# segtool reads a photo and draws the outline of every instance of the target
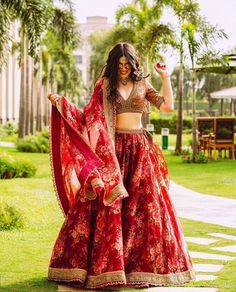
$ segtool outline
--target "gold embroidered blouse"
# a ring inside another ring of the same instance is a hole
[[[115,102],[116,110],[116,114],[118,114],[126,112],[136,112],[140,113],[147,112],[147,107],[148,101],[153,105],[160,109],[161,104],[164,102],[164,97],[161,95],[159,93],[150,83],[150,82],[145,79],[142,79],[142,80],[134,82],[133,88],[128,98],[125,100],[119,92]]]

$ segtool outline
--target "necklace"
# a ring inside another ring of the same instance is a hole
[[[128,84],[126,83],[130,82],[128,81],[131,80],[130,76],[126,76],[128,77],[122,78],[120,76],[119,80],[124,86]]]

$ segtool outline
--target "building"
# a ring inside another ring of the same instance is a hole
[[[113,27],[115,25],[108,23],[108,18],[103,16],[90,16],[86,18],[86,23],[84,23],[78,24],[80,35],[81,33],[82,43],[81,47],[76,50],[75,53],[77,60],[78,69],[81,71],[83,80],[87,88],[90,84],[89,79],[89,75],[88,73],[90,62],[89,62],[91,54],[91,47],[88,40],[89,36],[97,31],[101,30],[105,30],[105,31]]]

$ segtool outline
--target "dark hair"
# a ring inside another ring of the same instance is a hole
[[[140,65],[138,56],[137,55],[133,46],[130,44],[126,42],[121,42],[123,43],[119,43],[113,47],[109,53],[106,63],[103,75],[102,77],[106,77],[108,80],[108,90],[109,94],[108,99],[110,100],[114,100],[117,96],[118,72],[119,63],[119,59],[123,56],[124,56],[128,59],[129,63],[131,66],[131,72],[130,76],[133,81],[138,81],[142,79],[143,77],[143,71]]]

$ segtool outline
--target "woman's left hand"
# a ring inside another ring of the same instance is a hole
[[[155,63],[154,67],[155,69],[159,74],[161,78],[164,78],[170,76],[170,73],[169,75],[168,70],[165,64],[157,62],[158,63]]]

